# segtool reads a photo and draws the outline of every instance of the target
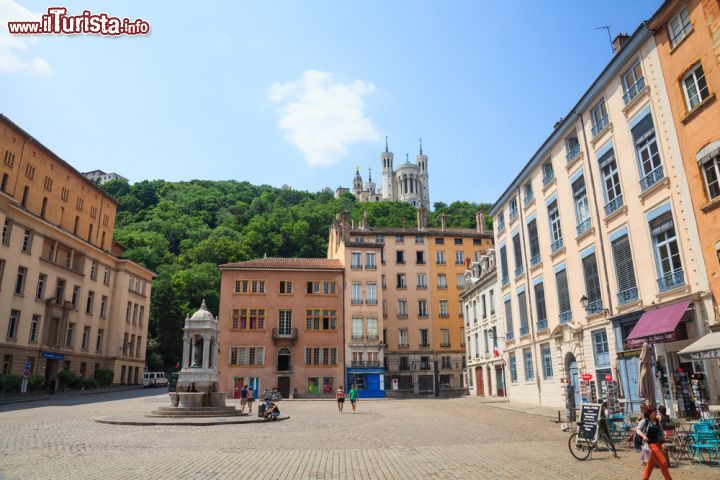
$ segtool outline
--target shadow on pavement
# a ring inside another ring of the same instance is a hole
[[[134,388],[130,390],[113,390],[98,392],[83,392],[59,393],[52,395],[42,395],[37,398],[30,397],[26,400],[9,403],[0,404],[0,415],[4,412],[17,411],[52,406],[74,406],[112,401],[146,397],[150,398],[158,395],[167,394],[167,389],[163,388]]]

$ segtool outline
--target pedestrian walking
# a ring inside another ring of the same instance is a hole
[[[245,408],[247,404],[248,386],[249,385],[244,385],[240,391],[240,412],[243,413]]]
[[[338,407],[339,413],[342,413],[345,399],[345,394],[343,386],[340,386],[337,391],[336,394],[337,405]]]
[[[649,457],[643,473],[642,480],[649,480],[653,470],[656,466],[659,467],[665,480],[672,480],[668,467],[667,461],[662,451],[662,444],[664,440],[664,432],[660,421],[657,415],[657,409],[653,406],[648,406],[644,414],[646,421],[643,429],[638,428],[637,434],[642,438],[644,442],[643,449],[649,449]]]
[[[354,384],[353,384],[349,392],[349,398],[350,400],[353,413],[355,413],[356,409],[356,403],[358,402],[359,396],[359,392],[356,385]]]
[[[253,403],[255,399],[255,395],[252,386],[248,386],[246,385],[247,390],[246,399],[246,404],[248,408],[248,414],[252,414],[252,409]]]

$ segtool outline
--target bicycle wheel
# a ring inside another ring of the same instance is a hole
[[[590,455],[592,446],[590,441],[579,437],[577,432],[573,432],[569,438],[568,443],[568,447],[572,455],[578,460],[583,461],[587,459]]]

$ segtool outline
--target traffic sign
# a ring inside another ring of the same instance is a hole
[[[606,374],[605,376],[605,380],[607,381],[611,381],[612,379],[612,378],[611,374]]]
[[[29,378],[31,373],[29,369],[25,369],[23,373],[23,377],[25,378]]]
[[[25,366],[25,370],[31,370],[32,366],[30,362],[28,362],[30,361],[26,362]]]

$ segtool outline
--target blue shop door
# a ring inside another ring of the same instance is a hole
[[[380,392],[380,374],[367,374],[366,377],[367,382],[366,389],[371,392]]]

